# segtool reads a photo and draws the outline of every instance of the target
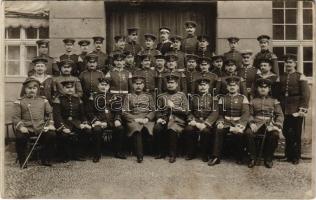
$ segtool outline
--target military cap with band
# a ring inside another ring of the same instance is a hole
[[[66,38],[64,39],[63,40],[63,41],[65,44],[70,43],[74,44],[75,43],[75,39],[70,38]]]
[[[209,37],[205,35],[201,35],[197,37],[197,40],[200,41],[200,42],[206,40],[204,41],[209,41]]]
[[[173,73],[170,73],[165,76],[167,80],[167,82],[172,81],[176,80],[174,81],[176,81],[180,78],[178,74],[171,72]]]
[[[88,40],[82,40],[78,41],[78,44],[81,46],[86,46],[90,45],[90,41]]]
[[[103,84],[106,83],[106,84],[110,84],[111,81],[112,80],[106,77],[100,77],[102,78],[98,78],[99,83]]]
[[[74,87],[75,81],[71,80],[64,80],[66,81],[62,81],[61,84],[65,87]]]
[[[47,48],[49,43],[49,42],[50,41],[46,40],[42,39],[44,40],[37,40],[36,42],[38,46],[45,45]]]
[[[166,56],[165,57],[167,61],[177,61],[178,60],[178,56],[176,54],[172,53],[168,53],[164,55]]]
[[[38,57],[33,58],[32,63],[37,64],[35,63],[43,62],[41,63],[46,63],[49,61],[45,58],[40,56],[36,56]]]
[[[118,35],[114,37],[115,42],[117,42],[122,39],[122,40],[126,40],[126,37],[123,35]]]
[[[71,59],[63,59],[65,60],[60,60],[62,61],[58,62],[58,66],[59,68],[64,67],[73,67],[74,63]]]
[[[183,36],[175,35],[171,37],[170,36],[170,40],[173,42],[175,42],[175,40],[182,41],[183,38],[181,37]]]
[[[222,59],[224,62],[224,56],[222,55],[217,55],[215,54],[211,57],[213,61],[218,59]]]
[[[145,39],[150,38],[155,41],[157,38],[154,34],[149,33],[145,33],[144,35]]]
[[[261,35],[257,37],[257,39],[259,42],[263,40],[269,41],[270,40],[270,36],[266,35]]]
[[[247,55],[252,55],[253,53],[253,51],[251,50],[243,50],[240,52],[242,56]]]
[[[185,25],[186,27],[190,25],[194,27],[198,26],[196,25],[198,24],[194,21],[189,20],[185,22]]]
[[[268,79],[264,78],[259,78],[258,80],[257,78],[256,84],[257,88],[258,86],[261,87],[270,87],[272,85],[272,81]]]
[[[266,58],[262,58],[260,59],[259,60],[259,64],[264,63],[269,63],[271,66],[273,62],[272,59]]]
[[[141,80],[144,84],[145,80],[145,77],[139,74],[134,74],[132,77],[132,81],[133,83],[139,80]]]
[[[37,83],[39,87],[40,83],[40,81],[32,77],[30,77],[26,78],[27,79],[23,82],[23,86],[26,85],[27,85],[32,82]]]
[[[116,60],[122,60],[126,58],[126,55],[123,53],[116,53],[113,55],[113,59]]]
[[[225,63],[224,61],[225,65],[227,65],[231,63],[234,63],[232,64],[237,65],[237,61],[235,59],[231,58],[229,58],[225,59]]]
[[[169,33],[171,32],[171,29],[169,27],[163,26],[159,28],[159,32],[164,31],[165,31]]]
[[[160,54],[158,54],[154,56],[156,59],[166,59],[164,55]]]
[[[227,78],[226,81],[228,85],[238,84],[240,82],[241,78],[237,76],[231,76]]]
[[[284,61],[291,60],[297,61],[297,56],[295,54],[291,54],[289,53],[285,55],[284,54],[283,59]]]
[[[192,60],[199,61],[199,59],[200,57],[194,54],[187,54],[186,56],[186,60]]]
[[[204,56],[203,57],[199,57],[199,63],[201,63],[205,61],[205,62],[210,63],[212,62],[212,59],[208,57]]]
[[[98,58],[98,55],[94,53],[90,53],[86,55],[85,59],[89,62],[97,62]]]
[[[234,42],[238,42],[240,39],[238,37],[232,36],[233,37],[229,37],[227,38],[228,42],[231,42],[229,43],[236,41]]]
[[[129,27],[131,28],[127,28],[128,35],[129,34],[130,34],[134,32],[136,32],[137,33],[139,29],[136,27]]]
[[[126,57],[131,56],[135,57],[134,56],[134,55],[132,51],[125,50],[124,53]]]
[[[201,77],[197,79],[196,78],[196,83],[199,84],[209,84],[211,81],[211,79],[207,77]]]
[[[105,37],[99,36],[96,36],[92,37],[93,41],[95,42],[100,41],[98,42],[103,42],[104,38]]]
[[[143,54],[139,56],[140,60],[142,61],[146,59],[151,60],[151,55],[149,54]]]

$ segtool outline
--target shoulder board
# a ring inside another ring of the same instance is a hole
[[[53,103],[58,104],[60,103],[60,101],[59,97],[55,97],[57,98],[54,98]],[[61,95],[60,94],[60,96],[61,96]]]
[[[274,104],[277,105],[275,104],[280,104],[280,102],[276,99],[274,99]]]
[[[242,97],[243,97],[243,103],[245,104],[249,104],[248,98],[246,96],[242,94],[237,94]]]
[[[303,81],[307,81],[308,80],[306,76],[305,75],[300,73],[300,79],[298,80]]]
[[[277,59],[277,56],[273,53],[271,53],[271,59]]]
[[[44,96],[38,96],[43,99],[48,99]]]
[[[14,104],[20,104],[21,103],[20,100],[22,99],[16,99],[18,100],[14,101]]]
[[[186,94],[183,92],[179,91],[175,94],[179,94],[184,95]]]

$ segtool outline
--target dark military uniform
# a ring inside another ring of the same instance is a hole
[[[197,38],[197,36],[187,36],[187,37],[183,39],[181,45],[182,43],[182,48],[183,52],[190,54],[196,54],[198,41]]]
[[[65,94],[63,87],[61,83],[65,81],[69,81],[74,82],[75,88],[75,96],[82,97],[83,93],[82,87],[81,84],[80,79],[74,76],[70,75],[61,75],[59,76],[54,78],[53,82],[53,86],[54,96],[56,97],[60,95],[61,94]]]
[[[206,78],[210,80],[210,84],[209,82],[210,88],[210,93],[214,94],[218,94],[217,93],[216,89],[215,91],[213,90],[217,88],[216,87],[218,78],[217,75],[211,72],[201,72],[197,71],[193,73],[193,84],[191,86],[191,91],[196,92],[197,92],[196,90],[197,86],[196,81],[197,80],[201,78]]]
[[[175,55],[178,57],[177,64],[177,71],[181,72],[185,72],[185,65],[186,59],[185,61],[186,54],[184,52],[177,50],[174,50],[167,52],[166,55],[170,54]]]
[[[125,54],[125,49],[117,49],[113,50],[111,53],[110,51],[109,58],[109,63],[110,67],[109,67],[107,72],[109,72],[112,68],[113,70],[114,64],[114,55],[121,54]]]
[[[79,53],[78,60],[78,65],[79,71],[79,76],[81,73],[82,72],[84,71],[88,68],[86,67],[87,65],[86,57],[88,53],[84,52],[80,54]]]
[[[272,61],[272,72],[279,76],[279,70],[277,56],[275,54],[268,50],[262,50],[255,55],[253,64],[257,69],[261,68],[259,67],[260,63],[260,60],[264,59],[268,59]]]
[[[65,60],[72,60],[74,64],[72,65],[72,69],[71,74],[74,76],[78,77],[80,73],[79,66],[78,67],[79,56],[75,54],[64,54],[60,56],[59,59],[60,61]]]
[[[233,76],[237,75],[237,71],[236,73],[232,75],[227,75],[225,72],[221,78],[218,78],[216,89],[216,93],[224,95],[228,93],[227,86],[227,79],[231,78]],[[241,94],[246,95],[247,95],[246,83],[244,79],[242,77],[241,80],[238,84],[239,86],[239,90]]]
[[[159,43],[158,42],[157,47],[156,49],[160,52],[161,52],[162,55],[164,55],[168,52],[171,51],[172,42],[168,40],[169,41],[167,41],[163,43]]]
[[[256,68],[252,66],[244,66],[242,65],[237,72],[238,76],[242,77],[245,81],[245,84],[247,92],[245,95],[246,95],[248,99],[252,99],[253,94],[252,93],[252,89],[254,81],[255,83],[257,72],[257,68]]]
[[[154,67],[156,58],[155,57],[155,56],[160,55],[161,55],[161,52],[159,50],[155,49],[145,49],[141,51],[138,54],[138,58],[142,57],[140,56],[148,55],[150,56],[151,64],[152,67]],[[140,59],[138,59],[138,63],[137,66],[140,66]]]
[[[137,56],[137,55],[142,49],[142,47],[138,44],[132,41],[128,41],[126,44],[125,49],[125,51],[129,51],[130,52],[135,56]]]
[[[156,67],[155,73],[156,71],[155,78],[155,86],[157,89],[158,94],[162,93],[162,89],[161,87],[163,79],[163,75],[167,72],[167,69],[163,68],[162,70],[158,70]]]
[[[105,76],[107,78],[111,79],[111,86],[110,90],[112,94],[126,94],[128,93],[130,89],[131,83],[132,73],[125,69],[123,69],[114,68],[108,72]]]
[[[166,70],[166,72],[162,74],[162,78],[161,85],[158,85],[158,91],[166,92],[167,90],[167,78],[169,75],[174,73],[175,74],[180,77],[177,81],[179,86],[179,91],[181,91],[186,94],[187,92],[186,76],[185,75],[183,72],[174,71]]]
[[[197,48],[196,55],[198,55],[200,57],[206,57],[211,58],[214,54],[211,50],[207,48],[208,49]]]
[[[79,79],[80,80],[83,91],[83,99],[86,103],[89,99],[92,100],[93,93],[97,92],[98,90],[98,86],[99,82],[98,80],[99,78],[103,78],[104,76],[103,72],[99,70],[92,70],[88,69],[86,70],[80,74]]]
[[[47,60],[46,67],[47,67],[47,71],[46,72],[48,75],[57,76],[61,73],[60,72],[58,68],[58,66],[55,59],[54,58],[44,54],[42,55],[40,55],[32,59],[39,58],[43,58]],[[30,63],[29,72],[28,71],[28,76],[30,76],[34,75],[35,72],[33,68],[34,68],[34,63]]]
[[[294,72],[292,73],[285,73],[280,76],[279,99],[281,103],[282,109],[285,116],[284,124],[283,129],[283,133],[286,139],[286,145],[285,154],[289,161],[294,161],[300,159],[301,153],[301,137],[302,129],[303,117],[298,116],[298,118],[292,115],[300,110],[303,112],[308,109],[309,105],[310,91],[308,85],[307,80],[304,75],[299,72]]]
[[[23,97],[14,102],[14,109],[12,117],[13,124],[15,128],[16,132],[16,148],[18,160],[21,167],[26,158],[27,144],[29,138],[33,136],[37,137],[40,132],[43,131],[44,125],[53,125],[54,123],[52,113],[52,109],[48,101],[45,97],[40,96],[32,97],[23,96]],[[39,141],[43,147],[41,150],[41,158],[42,162],[48,161],[52,158],[53,152],[54,142],[55,136],[55,132],[51,130],[47,131],[48,132],[43,132]],[[29,133],[22,133],[20,130],[21,127],[26,127]],[[44,122],[48,119],[48,123]],[[25,83],[28,81],[26,79]]]
[[[145,81],[145,92],[152,94],[154,94],[156,86],[155,84],[156,80],[156,72],[154,70],[150,69],[139,69],[133,73],[133,75],[140,76],[144,77]]]
[[[242,56],[240,51],[236,50],[233,51],[231,50],[223,54],[225,60],[232,59],[236,61],[237,68],[239,68],[242,64]]]
[[[186,139],[187,154],[188,160],[194,157],[196,146],[198,139],[200,133],[200,138],[202,157],[203,161],[207,161],[210,150],[211,139],[212,129],[213,124],[215,123],[218,117],[218,103],[210,93],[203,94],[192,95],[189,99],[190,103],[190,113],[187,120],[189,123],[192,121],[205,124],[207,126],[201,130],[196,127],[197,126],[187,125],[183,131]]]
[[[195,93],[195,76],[193,75],[197,74],[197,71],[195,70],[191,71],[187,70],[185,72],[187,87],[187,93],[190,94]]]

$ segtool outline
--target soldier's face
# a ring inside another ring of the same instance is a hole
[[[71,52],[72,51],[74,46],[73,43],[66,43],[65,46],[65,48],[67,52]]]
[[[187,69],[192,70],[196,69],[197,65],[197,64],[196,60],[190,59],[192,60],[188,60],[187,63]]]
[[[62,66],[61,69],[62,74],[66,75],[70,75],[72,70],[72,68],[68,66]]]
[[[223,60],[221,59],[217,59],[213,61],[213,66],[218,68],[221,69],[223,65]]]
[[[285,62],[285,67],[286,71],[291,71],[295,70],[296,66],[296,62],[293,60],[287,59]]]
[[[95,49],[97,50],[101,50],[101,49],[103,45],[104,44],[100,41],[97,41],[93,44],[95,44]]]
[[[132,41],[137,42],[138,40],[138,36],[137,32],[134,32],[130,34],[129,33],[128,37],[130,41]]]
[[[107,83],[101,82],[103,83],[99,83],[98,86],[99,91],[104,93],[108,91],[110,87],[111,86]]]
[[[64,89],[65,94],[71,95],[75,93],[75,87],[73,86],[65,86]]]
[[[171,70],[176,69],[177,66],[177,62],[173,60],[172,61],[168,61],[167,64],[168,69],[173,69]]]
[[[121,40],[118,40],[116,44],[117,48],[122,49],[126,48],[125,47],[126,42],[125,41],[124,39],[119,39]]]
[[[267,96],[269,93],[270,89],[267,85],[267,87],[258,86],[257,90],[259,95],[262,96]]]
[[[79,47],[82,49],[80,50],[84,53],[87,53],[89,50],[89,45],[83,45]]]
[[[87,64],[88,68],[92,70],[96,69],[97,65],[97,62],[95,61],[88,61]]]
[[[198,42],[198,46],[201,48],[208,48],[206,47],[210,44],[209,43],[207,40],[203,40]]]
[[[238,84],[234,83],[236,84],[229,84],[227,85],[227,89],[230,94],[234,94],[238,92],[239,87]]]
[[[199,92],[204,94],[208,92],[209,90],[209,84],[207,83],[200,83],[198,86],[198,90]]]
[[[259,42],[259,45],[261,49],[266,50],[267,50],[269,46],[269,42],[267,40],[263,40]]]
[[[167,89],[170,91],[175,91],[176,90],[178,86],[178,82],[174,80],[169,80],[167,83]]]
[[[179,50],[180,50],[181,45],[181,41],[177,40],[176,39],[172,45],[173,48]]]
[[[206,72],[209,71],[210,65],[210,64],[206,62],[202,62],[200,65],[200,68],[202,72]]]
[[[196,30],[196,28],[191,25],[188,25],[185,29],[187,33],[187,34],[192,35],[194,35]]]
[[[156,59],[156,64],[158,68],[163,68],[165,64],[165,60],[163,59]]]
[[[145,41],[145,46],[148,50],[149,49],[153,48],[154,42],[151,38],[147,38]]]
[[[166,31],[161,31],[160,33],[160,37],[162,41],[168,40],[169,38],[169,33]]]
[[[25,90],[26,96],[31,97],[37,96],[36,95],[38,91],[38,84],[36,83],[29,83],[25,88]]]
[[[125,60],[127,64],[133,64],[134,62],[134,56],[130,55],[126,56]]]
[[[136,80],[133,84],[133,88],[135,92],[142,92],[144,88],[144,84],[142,80]]]
[[[144,59],[141,63],[143,68],[145,69],[149,69],[150,67],[151,62],[150,59]]]
[[[238,45],[238,42],[236,41],[233,41],[229,42],[230,49],[233,50],[237,49]]]
[[[244,55],[242,58],[242,63],[246,65],[247,65],[251,64],[251,56],[249,55]]]
[[[36,73],[37,74],[42,74],[46,72],[47,68],[45,64],[40,62],[38,63],[36,63],[35,67],[34,65],[34,69]]]
[[[43,44],[39,46],[38,51],[40,55],[47,55],[48,53],[48,46],[44,44]]]
[[[125,60],[123,59],[119,60],[115,60],[114,63],[116,67],[120,68],[124,68],[125,64]]]
[[[235,72],[237,68],[235,64],[231,63],[227,63],[229,64],[225,65],[225,70],[229,73],[234,73]]]
[[[271,71],[271,65],[268,63],[266,63],[262,62],[261,64],[260,62],[260,71],[264,73],[266,73],[270,71]]]

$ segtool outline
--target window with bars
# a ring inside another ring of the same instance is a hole
[[[49,33],[48,28],[41,27],[39,28],[35,28],[31,27],[27,28],[19,27],[15,28],[13,27],[9,27],[5,29],[5,72],[6,76],[26,76],[29,65],[31,61],[34,56],[38,55],[37,47],[36,42],[39,39],[49,39]]]
[[[314,40],[313,35],[313,22],[314,8],[312,1],[272,1],[273,11],[272,9],[273,17],[273,49],[274,53],[278,56],[279,60],[280,72],[284,72],[284,63],[282,59],[284,54],[291,53],[296,54],[298,58],[298,71],[302,72],[308,77],[312,77],[313,73],[313,66],[315,62],[313,59],[313,44]]]

